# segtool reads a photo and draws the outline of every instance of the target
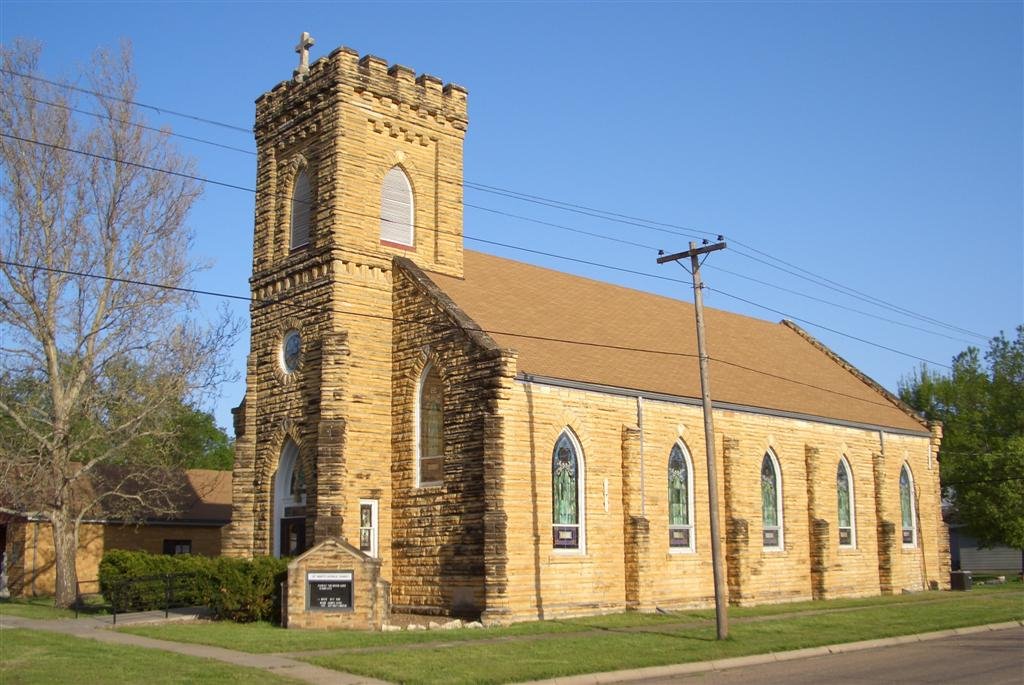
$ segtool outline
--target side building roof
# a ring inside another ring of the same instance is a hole
[[[520,374],[686,398],[701,397],[693,304],[486,254],[466,250],[463,279],[429,272],[428,277],[501,346],[517,350]],[[775,323],[705,307],[705,322],[714,402],[927,434],[927,424],[892,395],[790,322]]]

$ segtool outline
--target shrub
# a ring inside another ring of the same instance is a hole
[[[287,574],[287,561],[270,557],[257,557],[253,559],[215,558],[187,555],[153,555],[145,552],[113,550],[106,552],[100,564],[100,588],[104,598],[120,611],[139,611],[165,608],[167,577],[173,574],[173,600],[175,605],[209,605],[216,617],[241,622],[264,620],[280,621],[280,586]]]
[[[214,566],[211,575],[214,586],[211,593],[210,605],[217,616],[238,622],[247,622],[265,620],[280,622],[280,586],[287,576],[287,560],[270,557],[256,557],[251,560],[224,558],[212,560]]]

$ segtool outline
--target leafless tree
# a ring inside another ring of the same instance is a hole
[[[170,513],[177,501],[168,416],[185,399],[196,403],[211,398],[223,376],[225,354],[237,333],[237,322],[204,318],[192,296],[175,288],[187,287],[199,267],[190,258],[192,235],[185,218],[200,193],[200,184],[186,177],[193,172],[193,161],[177,152],[166,132],[147,131],[134,101],[136,88],[127,45],[118,53],[99,50],[78,77],[80,86],[105,97],[89,95],[35,79],[40,47],[20,41],[0,47],[0,214],[0,427],[0,506],[39,514],[53,523],[57,605],[68,606],[77,595],[76,553],[82,520],[99,515],[124,519]],[[93,112],[89,118],[73,109]],[[161,284],[157,289],[137,282]]]

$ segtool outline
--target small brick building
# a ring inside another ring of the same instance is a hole
[[[466,89],[341,47],[258,98],[255,131],[258,150],[250,345],[245,399],[235,412],[236,446],[232,522],[224,534],[225,554],[295,554],[335,536],[380,560],[381,579],[391,584],[392,610],[439,614],[479,614],[494,622],[625,610],[709,605],[713,600],[704,442],[692,304],[465,250],[462,239],[462,146],[468,123]],[[947,585],[948,540],[939,512],[938,429],[796,326],[711,310],[705,312],[714,391],[719,487],[730,602],[739,604],[889,593]]]
[[[178,512],[172,516],[144,516],[141,521],[125,522],[97,511],[80,525],[76,566],[80,592],[84,594],[98,592],[99,565],[105,551],[113,549],[139,550],[157,554],[198,554],[206,556],[219,556],[221,548],[221,528],[228,523],[231,512],[231,472],[199,469],[180,472]],[[13,511],[0,507],[0,547],[3,551],[3,563],[0,572],[0,593],[6,592],[13,596],[54,595],[56,577],[54,544],[51,524],[45,517],[31,512]]]

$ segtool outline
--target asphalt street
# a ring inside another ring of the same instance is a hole
[[[649,685],[731,685],[754,683],[758,685],[817,685],[823,683],[830,685],[929,684],[1020,685],[1024,682],[1024,626],[1010,629],[1000,630],[859,651],[688,675],[629,681]]]

